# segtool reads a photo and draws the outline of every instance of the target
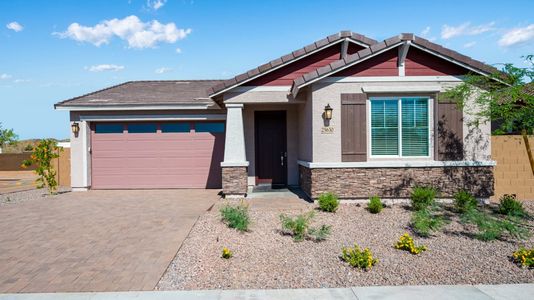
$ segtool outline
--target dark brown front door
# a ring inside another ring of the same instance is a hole
[[[287,156],[286,133],[286,111],[255,111],[255,147],[256,157],[255,164],[257,184],[272,184],[273,188],[286,186],[287,182]]]

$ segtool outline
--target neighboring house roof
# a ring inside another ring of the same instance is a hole
[[[280,57],[251,70],[224,81],[210,88],[208,92],[211,97],[215,96],[234,87],[238,86],[248,81],[270,72],[282,66],[286,65],[317,51],[328,47],[342,40],[346,39],[361,45],[367,47],[377,43],[377,41],[360,34],[349,31],[343,31],[329,36],[288,54]]]
[[[491,66],[434,43],[410,33],[404,33],[397,36],[392,37],[381,42],[372,45],[368,48],[359,51],[353,54],[303,75],[294,79],[291,89],[291,95],[296,96],[301,88],[311,83],[333,74],[379,54],[388,50],[409,42],[409,44],[424,50],[426,50],[435,55],[441,56],[454,62],[462,65],[476,72],[488,75],[499,71]]]
[[[216,104],[208,96],[207,89],[223,80],[170,80],[168,81],[130,81],[77,97],[60,102],[55,104],[55,108],[68,107],[101,107],[126,106],[150,106],[173,105],[199,105],[210,106]]]

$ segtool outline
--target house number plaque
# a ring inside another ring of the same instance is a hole
[[[334,127],[322,127],[321,130],[321,134],[333,134],[334,132]]]

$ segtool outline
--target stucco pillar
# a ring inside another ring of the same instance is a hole
[[[71,125],[76,122],[79,126],[79,131],[77,135],[71,132],[71,186],[73,191],[86,191],[91,185],[90,162],[90,130],[89,123],[85,121],[71,121]]]
[[[222,177],[223,193],[227,196],[245,196],[247,191],[247,181],[248,167],[249,163],[246,158],[243,119],[243,104],[226,104],[227,111],[226,128],[225,145],[224,160],[221,164],[222,169]]]

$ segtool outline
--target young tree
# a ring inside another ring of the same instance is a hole
[[[29,159],[24,161],[22,164],[23,167],[28,167],[32,165],[36,165],[35,173],[39,176],[36,181],[38,183],[37,188],[47,187],[51,195],[56,192],[58,185],[56,178],[57,173],[53,166],[52,161],[59,157],[59,152],[63,150],[63,148],[57,146],[57,142],[52,139],[43,139],[34,147],[33,152]]]
[[[18,138],[18,136],[14,133],[13,129],[4,129],[1,122],[0,123],[0,154],[5,145],[13,145],[17,142]]]
[[[519,133],[522,135],[532,171],[534,175],[534,157],[528,136],[533,134],[534,124],[534,84],[533,80],[534,76],[534,55],[529,55],[524,57],[528,67],[522,68],[509,63],[504,65],[501,71],[490,76],[474,75],[468,75],[463,83],[451,89],[444,93],[444,97],[452,100],[459,104],[461,108],[466,109],[466,99],[473,98],[478,109],[470,113],[474,115],[477,122],[490,120],[498,124],[498,129],[494,131],[496,134],[515,133]]]

